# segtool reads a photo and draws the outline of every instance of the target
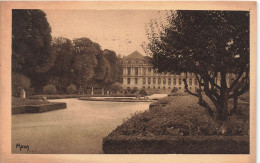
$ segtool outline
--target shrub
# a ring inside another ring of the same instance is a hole
[[[12,76],[12,96],[14,96],[19,97],[20,95],[21,90],[24,89],[26,92],[26,94],[32,94],[34,89],[30,88],[31,84],[29,79],[25,76],[21,74],[17,73],[13,73]]]
[[[55,86],[51,84],[44,86],[43,89],[43,93],[46,94],[55,94],[57,91]]]
[[[136,87],[135,87],[131,90],[131,94],[134,94],[140,90]]]
[[[111,90],[113,93],[116,93],[123,90],[122,86],[118,83],[114,83],[113,85],[112,83]]]
[[[159,100],[153,103],[156,104],[162,104],[166,105],[171,103],[172,102],[172,98],[168,97],[163,97],[165,98],[162,98]]]
[[[69,85],[67,88],[67,92],[68,94],[72,94],[76,93],[77,90],[75,85],[73,84]]]
[[[221,127],[222,134],[225,135],[245,135],[249,134],[249,120],[246,120],[246,121],[242,119],[236,115],[229,117],[223,124]]]
[[[216,121],[215,119],[211,118],[206,109],[202,107],[197,104],[197,98],[192,96],[172,96],[161,99],[154,104],[168,104],[165,106],[151,109],[141,113],[134,114],[131,118],[124,121],[122,125],[118,126],[110,135],[111,136],[120,137],[121,135],[126,136],[130,135],[133,136],[137,136],[141,138],[145,137],[160,136],[183,136],[190,135],[194,136],[199,135],[240,135],[249,135],[249,103],[239,103],[238,108],[239,111],[234,114],[235,115],[229,117],[226,121]]]
[[[236,111],[234,115],[228,117],[228,118],[222,125],[222,130],[224,130],[223,134],[226,135],[245,135],[249,134],[249,103],[246,103],[242,102],[238,104],[237,113]],[[229,103],[229,105],[233,104],[234,103]]]
[[[178,91],[178,88],[174,87],[171,92],[172,93],[174,93]]]
[[[178,136],[185,135],[211,135],[218,134],[217,128],[218,129],[217,125],[206,112],[205,109],[199,108],[174,108],[174,110],[170,104],[163,109],[159,109],[148,111],[142,113],[136,114],[126,121],[113,132],[112,131],[111,135],[134,135],[147,136],[152,135],[156,136],[163,135],[180,135]]]
[[[128,87],[126,90],[127,94],[130,93],[131,93],[131,88]]]
[[[145,89],[141,89],[139,92],[140,95],[142,96],[146,96],[147,95],[147,91],[146,93]]]
[[[35,92],[34,88],[27,88],[25,89],[26,93],[26,96],[31,96],[35,94]]]

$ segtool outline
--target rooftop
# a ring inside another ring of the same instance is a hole
[[[144,59],[144,56],[137,51],[134,52],[125,57],[125,59]]]

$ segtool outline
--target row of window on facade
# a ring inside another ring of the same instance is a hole
[[[158,87],[152,86],[154,87],[149,86],[146,88],[151,89],[161,89],[161,87],[159,85]],[[182,87],[174,87],[172,88],[182,89]],[[165,85],[163,88],[162,86],[162,89],[166,90],[166,89]],[[189,90],[192,90],[192,87],[189,87]],[[195,87],[195,91],[196,90],[199,88]],[[168,89],[173,89],[170,87],[168,87]],[[144,89],[147,89],[145,88],[147,87],[143,86]],[[127,87],[127,89],[130,89],[130,87]]]
[[[177,81],[175,77],[173,80],[173,85],[176,85],[177,83]],[[183,84],[182,83],[182,79],[180,77],[178,80],[179,85]],[[190,77],[189,82],[190,87],[193,83],[193,81]],[[171,82],[171,78],[168,78],[168,85],[171,85],[172,81]],[[130,84],[131,82],[131,78],[128,78],[127,80],[127,84]],[[161,82],[161,78],[158,78],[157,82],[160,86]],[[147,83],[150,84],[151,84],[151,78],[148,78]],[[138,84],[138,78],[134,78],[135,80],[135,84]],[[143,84],[146,84],[146,78],[143,78]],[[156,84],[156,78],[153,78],[153,84]],[[163,78],[163,84],[166,84],[166,78]],[[194,85],[197,85],[197,81],[198,80],[194,79]]]
[[[146,71],[147,73],[146,69],[147,69],[149,74],[151,74],[152,70],[153,70],[153,73],[156,73],[155,70],[151,69],[153,68],[150,67],[146,68],[142,68],[143,72],[142,70],[144,76],[145,74],[146,76]],[[136,66],[136,68],[134,68],[134,75],[139,75],[139,70]],[[129,67],[127,67],[127,75],[131,75],[131,68]],[[189,75],[194,76],[194,74],[192,73],[188,73],[188,77]]]
[[[134,75],[138,75],[139,74],[139,70],[138,67],[135,67],[134,70]],[[127,75],[131,75],[131,68],[129,67],[127,67]],[[227,77],[231,77],[231,79],[234,75],[232,73],[228,73],[230,74],[227,74]],[[146,68],[142,68],[143,72],[143,75],[147,75],[146,74]],[[150,67],[148,68],[147,69],[148,69],[148,73],[151,73],[152,72],[152,68]],[[188,71],[188,77],[189,75],[194,76],[194,74],[193,73],[189,73]],[[154,70],[153,73],[156,73]],[[218,76],[220,76],[219,73]]]
[[[131,75],[131,68],[128,67],[127,70],[127,75]],[[134,74],[137,75],[139,74],[138,68],[135,68]],[[143,73],[145,76],[146,72],[146,68],[142,68],[143,69]],[[148,73],[151,73],[152,69],[153,68],[148,68]],[[154,71],[154,73],[155,73],[155,72]]]

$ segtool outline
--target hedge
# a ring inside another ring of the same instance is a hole
[[[36,95],[28,97],[30,99],[43,99],[41,98],[46,97],[48,99],[58,99],[73,98],[88,97],[135,97],[135,95],[104,95],[96,94],[92,95],[82,94],[70,94],[68,95]]]
[[[60,109],[65,109],[66,107],[66,103],[50,103],[52,104],[36,105],[31,105],[17,106],[13,106],[12,109],[12,114],[16,114],[29,113],[38,113],[50,111]]]
[[[146,137],[131,136],[109,137],[109,136],[103,139],[102,149],[105,154],[249,154],[249,136],[247,135],[245,136],[168,136]]]

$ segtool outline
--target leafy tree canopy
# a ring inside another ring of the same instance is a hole
[[[218,118],[225,119],[228,114],[227,102],[229,98],[237,97],[249,89],[249,12],[243,11],[172,11],[167,18],[167,24],[160,24],[157,22],[150,24],[150,30],[147,34],[149,41],[146,45],[146,50],[152,57],[151,62],[159,72],[170,72],[174,73],[187,72],[191,72],[195,74],[200,85],[199,92],[201,92],[201,86],[203,86],[206,94],[216,107]],[[202,98],[201,93],[194,94],[188,90],[186,79],[184,79],[186,90],[191,94],[200,98],[200,104],[208,108],[212,116],[213,115],[212,110],[209,106]],[[227,73],[231,73],[235,74],[234,82],[228,88],[227,81]],[[218,76],[222,82],[219,86],[215,81],[215,80]],[[235,90],[233,88],[241,82],[243,83]]]
[[[61,37],[52,39],[51,34],[51,29],[47,20],[46,15],[42,10],[12,10],[12,74],[17,73],[26,76],[37,93],[42,92],[42,87],[47,84],[51,84],[55,86],[60,93],[65,93],[69,85],[74,84],[78,87],[82,86],[83,90],[93,86],[96,87],[105,87],[109,88],[113,83],[117,82],[120,77],[120,65],[115,52],[107,49],[103,51],[100,45],[85,37],[74,39],[73,41]]]
[[[49,83],[55,85],[57,89],[61,92],[66,92],[68,86],[72,83],[73,83],[74,76],[73,71],[73,64],[74,58],[73,54],[74,50],[71,40],[61,37],[57,37],[59,38],[53,38],[52,43],[52,56],[54,59],[54,63],[52,67],[48,73]]]
[[[91,82],[91,80],[94,76],[94,68],[97,64],[97,60],[96,55],[97,55],[102,52],[101,51],[100,46],[90,40],[91,39],[85,38],[79,38],[73,40],[74,48],[75,49],[74,52],[75,57],[73,65],[75,72],[76,80],[77,84],[83,87],[84,88],[88,87],[88,85],[92,85]]]
[[[53,64],[53,60],[50,53],[51,47],[51,29],[47,20],[46,15],[43,11],[39,10],[21,10],[16,9],[12,11],[12,71],[17,72],[23,74],[27,76],[31,79],[31,82],[34,87],[40,87],[44,81],[43,77],[38,74],[47,72]]]
[[[74,71],[77,84],[81,86],[86,89],[87,88],[94,86],[95,87],[108,87],[115,82],[116,82],[119,77],[118,75],[119,71],[119,67],[120,65],[118,61],[118,59],[114,51],[108,50],[102,50],[100,45],[94,42],[87,38],[79,38],[74,40],[73,39],[74,49],[74,61],[73,66],[75,71]]]
[[[109,63],[111,67],[110,80],[111,83],[116,82],[121,82],[120,80],[120,76],[121,77],[123,73],[122,70],[123,70],[122,66],[119,62],[119,60],[115,52],[107,49],[105,49],[104,52],[104,56],[107,60]]]

